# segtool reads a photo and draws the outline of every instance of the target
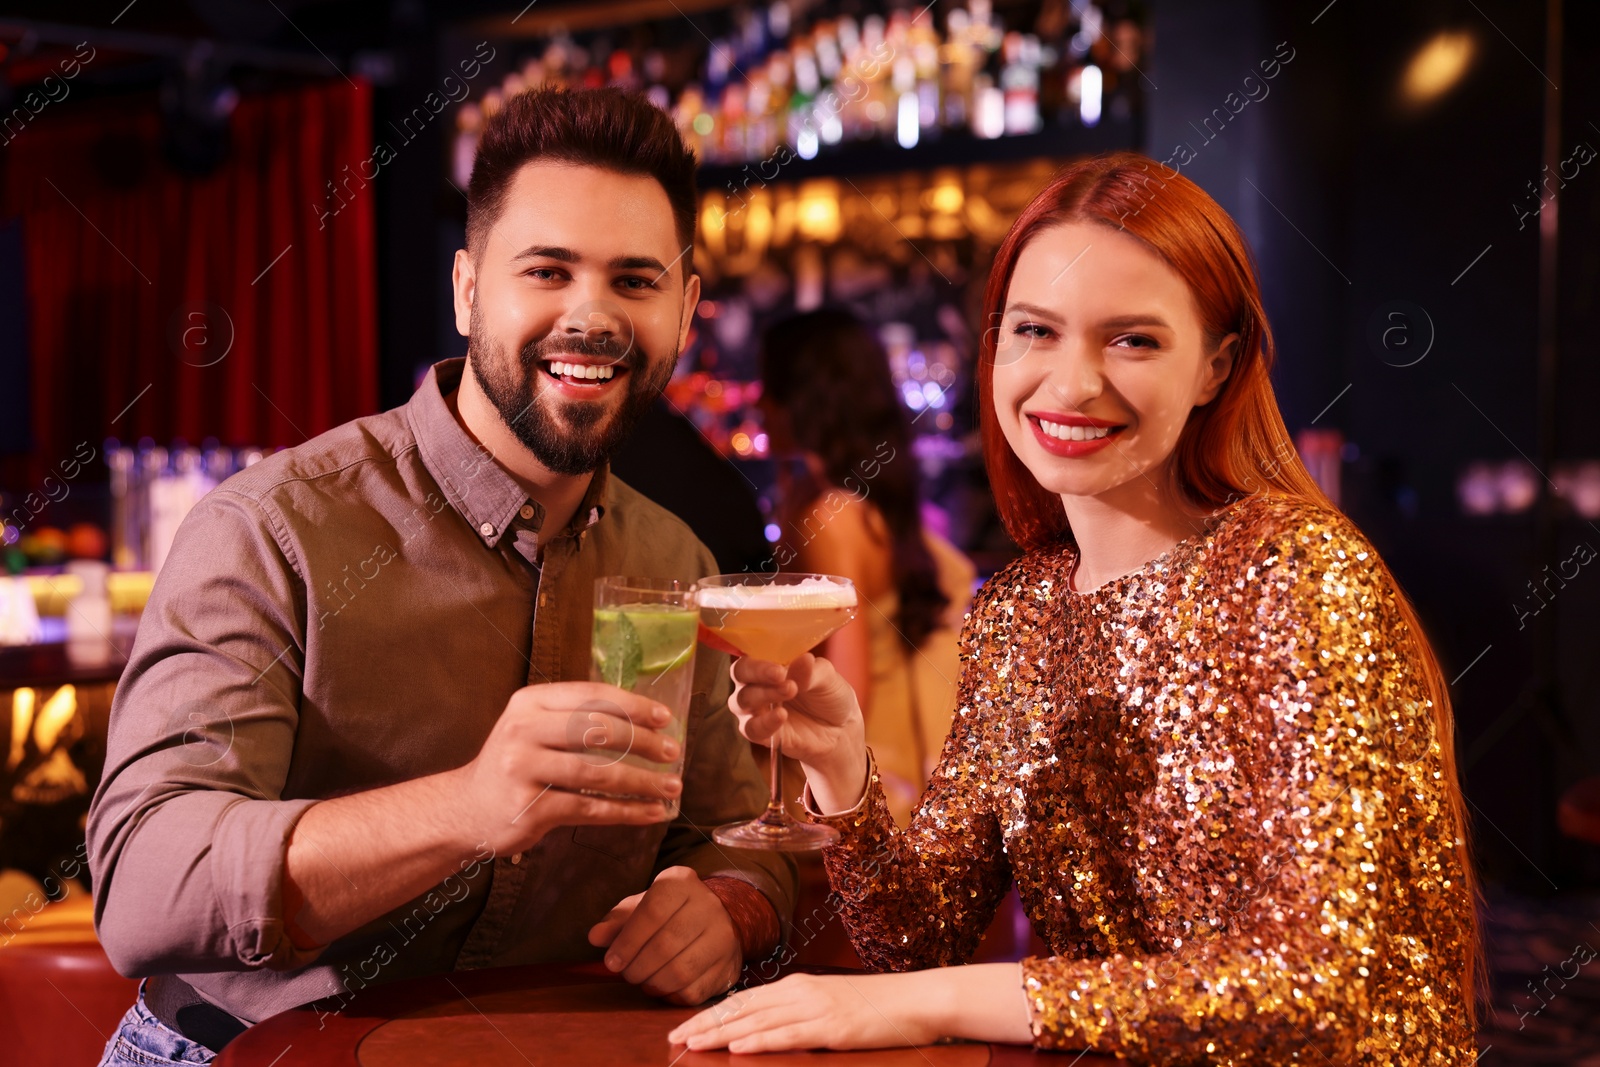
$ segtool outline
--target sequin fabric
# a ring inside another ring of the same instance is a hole
[[[1036,1046],[1097,1049],[1143,1063],[1402,1065],[1475,1062],[1464,968],[1473,910],[1414,643],[1372,547],[1342,514],[1308,503],[1257,494],[1221,508],[1194,535],[1138,570],[1088,593],[1070,590],[1071,546],[1028,553],[984,584],[963,631],[958,713],[940,763],[908,830],[894,827],[875,774],[858,809],[822,819],[845,833],[824,857],[855,947],[870,967],[899,971],[967,962],[1012,881],[1050,954],[1021,964]]]

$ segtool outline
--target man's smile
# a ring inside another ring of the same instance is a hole
[[[552,382],[560,395],[593,399],[610,394],[629,374],[626,364],[613,357],[600,357],[584,356],[571,353],[558,353],[540,362],[543,376]]]

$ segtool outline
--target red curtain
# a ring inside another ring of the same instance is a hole
[[[79,441],[183,438],[194,445],[211,436],[226,444],[290,445],[376,408],[378,401],[376,294],[369,86],[338,81],[291,91],[242,98],[232,117],[231,150],[221,167],[202,178],[179,174],[162,158],[160,112],[153,97],[87,102],[41,113],[4,148],[2,217],[22,216],[31,360],[32,452],[29,482],[72,455]]]

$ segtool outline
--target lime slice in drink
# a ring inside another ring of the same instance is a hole
[[[597,608],[594,617],[593,655],[602,680],[632,690],[640,676],[658,676],[687,663],[693,654],[699,617],[695,612],[658,605]]]
[[[624,609],[634,629],[641,648],[640,674],[659,675],[687,663],[693,654],[698,626],[697,612],[647,606]]]
[[[636,681],[642,661],[642,652],[639,635],[626,613],[616,608],[595,610],[592,652],[602,681],[631,690]]]

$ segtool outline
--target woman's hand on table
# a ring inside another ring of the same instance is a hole
[[[945,1037],[1027,1045],[1033,1038],[1018,964],[989,964],[900,973],[849,975],[792,975],[772,984],[741,990],[684,1022],[668,1035],[670,1041],[695,1051],[724,1048],[735,1054],[818,1048],[845,1050],[929,1045]]]
[[[668,1038],[694,1051],[723,1048],[735,1053],[769,1052],[791,1049],[862,1049],[931,1044],[942,1036],[924,1006],[919,988],[921,973],[853,976],[794,974],[777,982],[738,992],[681,1024]]]
[[[730,988],[739,978],[743,965],[743,953],[738,933],[722,902],[691,867],[673,867],[660,872],[648,891],[625,898],[588,932],[590,944],[606,948],[605,965],[647,993],[681,1005],[696,1005]]]
[[[803,763],[814,795],[825,812],[847,810],[861,799],[867,765],[863,718],[856,694],[829,661],[806,652],[786,668],[778,664],[745,656],[735,660],[730,669],[735,688],[728,704],[746,738],[770,747],[776,739],[785,755]]]

